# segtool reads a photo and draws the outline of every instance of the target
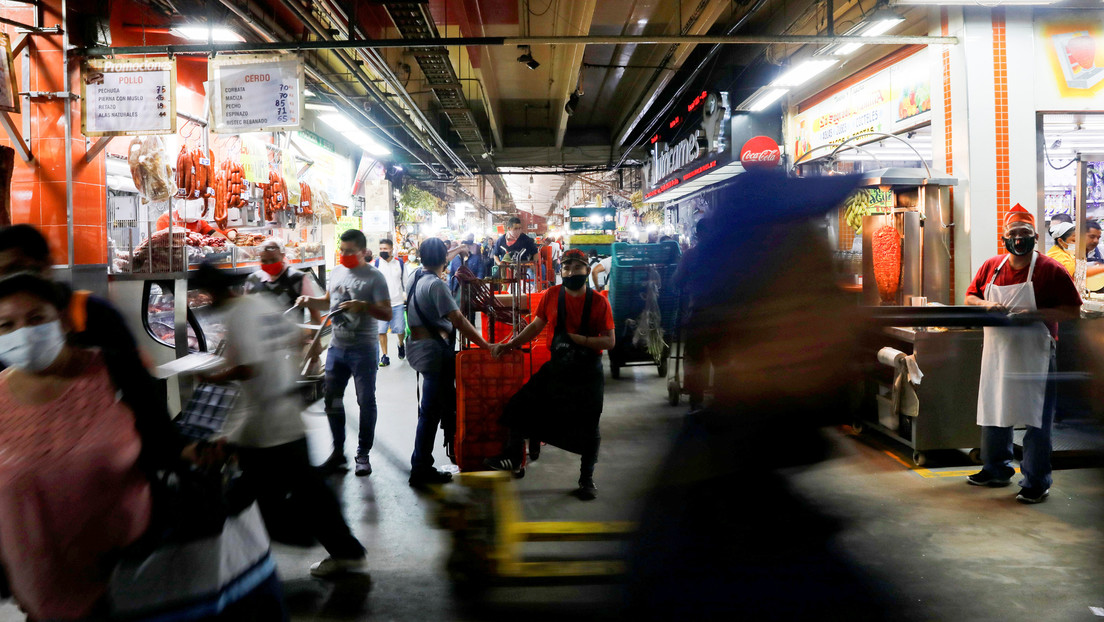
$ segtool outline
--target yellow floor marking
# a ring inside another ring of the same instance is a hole
[[[979,471],[980,466],[969,469],[941,470],[935,471],[925,468],[916,466],[897,455],[894,451],[888,448],[882,443],[869,437],[863,437],[851,431],[850,435],[857,438],[861,438],[861,441],[881,450],[885,454],[912,472],[923,478],[950,477],[963,477],[971,475]],[[1015,473],[1019,474],[1021,469],[1015,468]]]

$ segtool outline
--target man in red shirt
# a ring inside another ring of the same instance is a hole
[[[1034,313],[1042,316],[1044,321],[1023,326],[985,327],[976,422],[982,427],[981,450],[983,469],[967,479],[970,485],[997,487],[1009,485],[1013,473],[1013,426],[1026,426],[1021,471],[1024,477],[1016,500],[1026,503],[1045,502],[1051,483],[1051,430],[1055,409],[1055,346],[1058,320],[1077,318],[1081,298],[1067,270],[1056,261],[1034,250],[1038,237],[1033,216],[1018,203],[1008,214],[1004,223],[1004,243],[1008,253],[993,257],[982,264],[966,295],[966,304],[1009,313]]]
[[[204,200],[185,200],[181,209],[174,211],[172,218],[173,226],[184,227],[191,231],[204,235],[210,235],[225,237],[220,231],[201,218]],[[156,231],[168,229],[170,225],[170,216],[168,212],[159,217],[156,223]]]
[[[535,459],[540,440],[582,455],[579,486],[575,493],[581,500],[591,500],[597,497],[593,474],[600,442],[599,419],[603,407],[604,375],[600,353],[615,345],[614,321],[609,301],[586,286],[590,269],[585,253],[573,248],[563,254],[561,275],[564,284],[550,287],[542,297],[534,319],[520,334],[505,343],[495,345],[491,351],[496,357],[534,339],[546,326],[552,330],[549,340],[552,356],[509,401],[504,410],[503,423],[510,428],[510,440],[505,455],[487,460],[487,465],[496,470],[519,470],[523,461],[524,439],[529,438],[532,455]]]

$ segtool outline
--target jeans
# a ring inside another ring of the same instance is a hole
[[[345,425],[346,417],[343,399],[350,377],[352,377],[360,410],[358,453],[368,453],[373,446],[377,414],[375,391],[376,376],[378,369],[378,347],[374,344],[347,348],[333,346],[329,348],[326,363],[324,404],[334,442],[334,451],[343,453],[346,439]]]
[[[1051,454],[1052,450],[1051,433],[1056,407],[1056,365],[1055,356],[1052,350],[1046,385],[1041,427],[1027,426],[1023,441],[1023,459],[1021,463],[1021,472],[1024,478],[1019,484],[1023,487],[1048,489],[1052,483]],[[1013,453],[1013,427],[982,426],[981,445],[981,455],[983,463],[983,470],[995,476],[1010,476],[1014,473],[1012,465]]]
[[[238,448],[238,454],[243,475],[256,492],[259,506],[266,521],[291,521],[290,529],[303,529],[320,542],[332,558],[353,559],[365,556],[365,549],[352,534],[343,516],[338,499],[310,463],[306,438],[289,443],[265,448]]]
[[[439,372],[422,374],[422,391],[414,449],[411,459],[411,473],[425,472],[433,469],[434,460],[432,454],[437,429],[444,417],[455,419],[456,398],[455,383],[455,358],[446,357],[443,361]]]

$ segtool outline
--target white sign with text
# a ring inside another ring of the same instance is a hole
[[[297,57],[279,56],[230,57],[222,62],[211,62],[213,90],[212,109],[214,118],[213,131],[220,133],[238,134],[248,132],[294,130],[299,128],[302,115],[303,65]]]

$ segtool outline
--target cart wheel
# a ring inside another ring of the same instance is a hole
[[[851,423],[852,430],[857,434],[862,434],[864,430],[864,423],[860,420],[856,420]]]
[[[667,376],[668,368],[668,357],[663,357],[657,366],[658,368],[658,373],[659,377],[664,378]]]
[[[981,465],[982,463],[980,452],[980,448],[973,448],[968,452],[968,456],[972,463],[976,465]]]
[[[611,360],[610,365],[610,371],[612,379],[620,379],[620,366],[615,362]]]
[[[524,467],[516,471],[512,472],[512,475],[514,479],[521,479],[525,477],[525,469]]]
[[[914,462],[917,466],[922,467],[927,464],[927,456],[925,452],[915,451],[912,457]]]
[[[678,406],[680,399],[681,392],[677,388],[668,387],[668,401],[671,406]]]

